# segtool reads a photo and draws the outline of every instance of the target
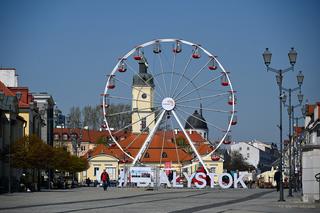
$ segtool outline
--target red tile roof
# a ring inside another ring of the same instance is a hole
[[[314,110],[315,106],[316,105],[308,104],[306,106],[306,115],[309,116],[313,115],[314,114]]]
[[[190,161],[193,160],[192,153],[187,153],[185,149],[177,146],[175,142],[174,138],[182,138],[186,140],[182,132],[178,132],[178,134],[174,134],[173,132],[169,132],[159,131],[154,136],[141,161],[147,163],[159,163],[160,161],[165,162],[179,162]],[[135,157],[139,151],[145,141],[147,137],[147,134],[142,134],[140,135],[129,132],[120,136],[118,136],[124,138],[118,142],[131,156]],[[128,157],[114,144],[109,147],[99,144],[94,150],[88,151],[85,155],[87,158],[99,155],[102,153],[113,156],[117,158],[122,162],[132,162],[132,159]],[[209,145],[204,143],[206,141],[198,133],[194,132],[189,135],[195,146],[197,150],[201,155],[206,154],[212,151],[213,147]],[[92,138],[98,138],[98,136],[107,136],[109,135],[107,131],[103,131],[83,130],[83,141],[87,141],[86,138],[89,133],[92,137],[88,141],[92,142]],[[55,129],[53,132],[62,134],[67,132],[66,129]],[[166,157],[161,157],[163,153],[166,153]],[[79,134],[80,129],[77,129],[76,133]],[[149,157],[145,157],[148,152]]]
[[[54,128],[53,133],[55,134],[59,134],[60,136],[63,134],[68,134],[69,136],[73,133],[77,134],[79,136],[81,132],[82,136],[82,142],[96,143],[98,139],[105,137],[109,137],[110,135],[108,131],[103,131],[91,130],[75,128],[76,129],[70,128]],[[115,138],[118,139],[123,140],[127,135],[128,134],[126,131],[122,131],[114,135]]]
[[[33,97],[31,93],[29,93],[29,88],[27,87],[9,87],[10,90],[16,95],[17,92],[19,92],[21,93],[21,97],[19,103],[19,108],[28,108],[30,107],[29,103],[33,101]]]
[[[5,96],[15,96],[15,95],[9,88],[5,86],[3,82],[0,81],[0,91],[2,91],[3,92]]]

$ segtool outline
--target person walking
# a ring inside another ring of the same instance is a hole
[[[104,169],[101,175],[101,179],[104,191],[106,191],[109,184],[109,175],[106,171],[105,169]]]
[[[274,175],[274,179],[276,182],[276,186],[278,192],[280,189],[280,172],[277,168],[277,170]]]

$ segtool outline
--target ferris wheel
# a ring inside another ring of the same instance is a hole
[[[102,103],[105,126],[109,132],[111,140],[131,160],[133,166],[140,162],[145,156],[155,136],[161,141],[159,147],[160,165],[163,161],[163,150],[167,142],[172,144],[178,149],[179,145],[177,141],[179,135],[186,139],[195,161],[203,165],[204,169],[208,171],[202,158],[210,156],[224,143],[229,144],[230,138],[231,126],[236,124],[237,120],[235,108],[236,98],[228,73],[219,61],[217,56],[211,53],[198,44],[179,39],[156,39],[137,46],[121,57],[107,77],[104,92],[102,96]],[[192,138],[192,130],[200,135],[215,147],[209,153],[201,154]],[[125,111],[113,112],[109,110],[113,104],[122,104],[128,106]],[[130,141],[124,144],[118,136],[123,131],[131,132]],[[139,143],[139,149],[134,153],[128,151],[135,143]],[[130,122],[122,122],[119,115],[126,115],[131,118]]]

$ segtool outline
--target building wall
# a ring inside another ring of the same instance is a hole
[[[19,117],[20,115],[26,122],[26,124],[24,130],[24,135],[29,135],[30,129],[30,118],[29,113],[25,112],[21,113],[19,113]]]
[[[100,175],[104,168],[105,169],[106,169],[110,177],[110,180],[118,180],[118,176],[119,168],[118,159],[113,157],[113,156],[102,154],[88,159],[89,163],[89,168],[86,172],[82,172],[81,176],[80,181],[84,181],[86,178],[90,178],[92,181],[96,180],[100,181]],[[96,172],[96,176],[95,173],[95,167],[100,172]]]
[[[240,143],[232,144],[231,147],[231,151],[239,151],[242,155],[245,160],[250,164],[256,167],[257,169],[260,159],[260,152],[258,148],[252,146],[247,143],[243,142],[238,142]]]
[[[6,85],[4,86],[11,87],[18,87],[18,78],[16,74],[16,70],[13,68],[0,68],[0,77],[1,81]]]
[[[134,87],[132,90],[132,98],[133,96],[132,105],[132,109],[134,110],[136,109],[141,112],[138,112],[132,113],[132,132],[135,133],[140,133],[141,126],[141,122],[136,122],[139,120],[144,117],[145,117],[151,113],[153,109],[153,91],[152,87]],[[146,125],[147,127],[150,123],[149,130],[153,128],[154,124],[155,115],[153,114],[146,118]],[[144,93],[148,96],[145,99],[141,97]]]
[[[306,202],[313,202],[320,199],[319,196],[319,183],[315,181],[315,175],[320,172],[320,149],[314,149],[312,150],[303,152],[302,161],[302,175],[303,185],[302,183],[303,191],[303,201]]]

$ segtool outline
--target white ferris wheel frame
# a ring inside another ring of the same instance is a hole
[[[206,54],[210,57],[212,57],[219,66],[226,77],[228,81],[231,91],[232,99],[235,100],[234,92],[232,84],[230,79],[228,73],[223,66],[219,61],[216,56],[211,53],[201,46],[201,45],[184,40],[180,39],[167,38],[165,39],[155,39],[137,46],[131,50],[126,54],[122,57],[121,57],[111,72],[107,80],[104,91],[104,95],[108,95],[108,84],[111,78],[117,71],[117,69],[122,61],[125,60],[134,53],[137,49],[146,47],[155,44],[156,42],[161,43],[177,42],[177,41],[187,45],[196,47],[202,50]],[[105,98],[102,99],[104,121],[110,136],[119,149],[127,156],[133,160],[132,165],[135,165],[136,163],[141,157],[147,146],[151,141],[164,115],[167,110],[163,109],[158,118],[156,123],[154,127],[150,132],[143,145],[140,149],[136,157],[132,156],[125,151],[113,136],[106,117],[106,105]],[[198,152],[194,146],[191,139],[187,133],[177,115],[173,109],[169,111],[171,111],[188,141],[189,144],[193,150],[206,172],[209,173],[209,172],[204,163],[202,157]],[[235,104],[236,103],[232,102],[232,108],[231,115],[227,129],[225,133],[216,147],[208,154],[203,157],[205,158],[211,156],[221,145],[230,131],[233,119],[235,112]],[[194,162],[189,165],[184,167],[188,167],[197,163],[198,162]]]

